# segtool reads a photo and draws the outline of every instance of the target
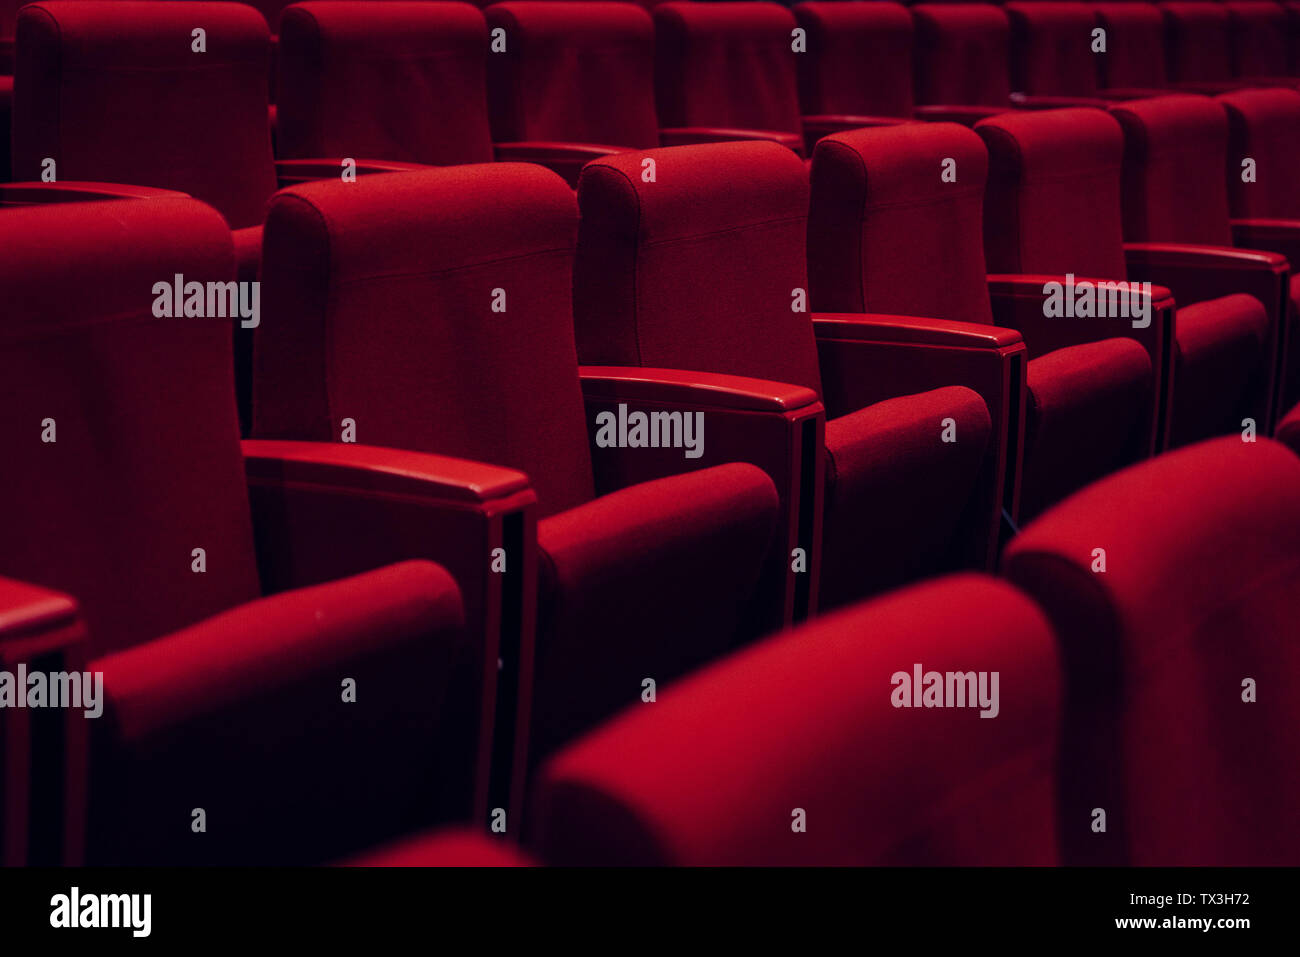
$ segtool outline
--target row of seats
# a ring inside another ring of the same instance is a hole
[[[17,647],[64,648],[106,676],[108,717],[88,738],[78,715],[64,731],[68,768],[33,767],[30,789],[69,816],[65,836],[87,815],[91,861],[300,854],[322,823],[310,815],[265,846],[262,799],[303,800],[347,747],[305,746],[287,761],[275,743],[341,734],[372,772],[339,802],[373,796],[375,775],[407,789],[415,778],[441,782],[447,817],[482,817],[491,806],[518,822],[530,769],[630,700],[816,608],[819,583],[830,606],[953,566],[991,567],[1008,453],[1003,431],[1028,404],[1024,475],[1060,493],[1152,451],[1152,354],[1138,340],[1082,324],[1089,341],[1032,354],[1033,322],[1043,325],[1038,279],[1020,283],[1025,333],[977,322],[851,312],[814,316],[791,309],[789,292],[804,283],[804,237],[816,217],[838,215],[838,244],[858,250],[837,280],[853,295],[866,268],[923,268],[928,289],[987,300],[982,269],[961,281],[962,262],[978,265],[982,179],[942,197],[941,159],[979,169],[983,140],[958,125],[838,133],[818,147],[811,181],[795,154],[771,142],[715,144],[611,155],[586,167],[576,195],[551,171],[523,164],[474,165],[300,185],[277,194],[268,213],[262,283],[269,320],[257,330],[253,440],[238,439],[227,323],[157,315],[158,279],[225,283],[236,277],[233,237],[218,213],[193,199],[162,197],[4,211],[6,436],[4,575],[75,596],[88,636],[71,645],[70,600],[18,591]],[[702,416],[700,455],[595,441],[596,424],[624,408]],[[236,840],[197,848],[170,831],[185,795],[203,793],[247,827],[260,852]],[[1232,341],[1238,311],[1264,345],[1262,306],[1241,294],[1207,309],[1199,342]],[[416,735],[441,743],[395,779],[385,770]],[[1016,116],[1082,131],[1103,113]],[[406,647],[434,633],[425,667],[412,669]],[[826,192],[826,183],[864,182],[870,199]],[[369,711],[351,711],[338,683],[365,690]],[[385,822],[407,830],[427,803],[419,800]],[[909,213],[916,239],[885,260]],[[1229,347],[1203,367],[1240,374]],[[935,282],[926,265],[947,258],[950,282]],[[64,629],[45,644],[48,607]]]
[[[1300,718],[1295,703],[1300,661],[1292,638],[1300,593],[1300,459],[1267,440],[1252,446],[1228,437],[1170,454],[1097,483],[1033,523],[1009,548],[1002,567],[1008,581],[965,575],[914,586],[761,643],[677,684],[654,705],[637,705],[549,762],[535,796],[536,829],[524,853],[482,836],[451,831],[410,839],[351,860],[363,866],[652,865],[1043,865],[1047,864],[1294,865],[1300,858],[1300,832],[1291,813],[1300,783]],[[916,680],[936,690],[927,706]]]

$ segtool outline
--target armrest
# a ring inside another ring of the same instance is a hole
[[[929,122],[954,122],[972,127],[981,119],[1013,111],[1011,105],[1001,106],[964,104],[932,104],[915,106],[913,111],[916,118]]]
[[[1148,455],[1167,446],[1171,411],[1175,338],[1175,300],[1167,288],[1153,284],[1148,291],[1137,284],[1137,303],[1133,302],[1129,282],[1059,275],[995,274],[987,276],[994,321],[1019,330],[1023,335],[1031,358],[1062,348],[1121,336],[1137,340],[1149,354],[1153,375],[1152,427],[1147,445]],[[1105,308],[1107,316],[1077,317],[1044,315],[1049,284],[1057,284],[1063,312],[1068,303],[1071,312],[1086,283],[1091,285],[1099,308]]]
[[[824,407],[814,391],[806,387],[744,377],[667,369],[583,366],[580,375],[591,436],[592,456],[597,495],[649,481],[718,464],[745,462],[765,470],[776,486],[782,508],[772,565],[766,571],[770,593],[780,606],[765,610],[784,624],[815,612],[820,567],[822,500],[824,485]],[[620,426],[631,413],[662,414],[660,421],[670,441],[655,447],[611,447],[600,439],[602,422]],[[685,423],[692,414],[698,427],[691,437],[698,445],[698,454],[687,455]],[[790,553],[796,548],[803,548],[807,558],[806,570],[793,570]],[[676,436],[674,414],[682,416],[681,443],[672,443]]]
[[[1271,252],[1286,257],[1293,272],[1300,266],[1300,220],[1244,218],[1231,220],[1231,224],[1234,246],[1243,249]]]
[[[84,734],[83,712],[75,709],[30,709],[5,707],[0,714],[0,866],[18,866],[30,863],[51,863],[56,859],[57,849],[45,846],[42,837],[49,837],[48,828],[34,826],[37,811],[60,806],[66,777],[84,752],[77,744]],[[76,600],[64,593],[0,576],[0,669],[13,673],[20,665],[32,671],[58,672],[81,666],[78,646],[87,638]],[[43,754],[33,754],[32,740],[39,731]],[[65,766],[50,757],[62,754],[69,763]],[[26,686],[20,686],[17,693],[26,695]]]
[[[1263,305],[1269,319],[1269,338],[1268,381],[1261,384],[1262,406],[1255,412],[1262,433],[1270,429],[1277,410],[1277,383],[1286,351],[1285,334],[1289,295],[1288,261],[1278,254],[1225,247],[1162,243],[1124,243],[1129,279],[1157,283],[1170,289],[1180,304],[1187,305],[1238,293],[1252,295]]]
[[[524,162],[542,165],[554,171],[568,182],[570,186],[575,186],[582,167],[592,160],[614,153],[627,151],[628,147],[609,145],[532,141],[494,143],[495,159],[499,162]]]
[[[125,184],[87,181],[39,182],[0,183],[0,207],[34,205],[65,202],[83,202],[118,199],[139,199],[175,197],[184,197],[189,195],[178,191]]]
[[[477,684],[483,726],[494,738],[480,743],[480,766],[475,783],[474,816],[481,819],[487,806],[521,810],[521,762],[526,752],[528,707],[532,673],[536,594],[536,498],[525,475],[513,470],[441,456],[341,443],[246,440],[242,441],[263,589],[272,593],[331,580],[406,559],[429,559],[450,571],[462,593],[468,632],[479,653]],[[489,756],[514,751],[505,766],[514,784],[495,775],[488,783]]]
[[[912,124],[920,121],[907,117],[852,115],[803,115],[803,124],[806,155],[811,156],[817,141],[826,136],[843,131],[863,128]]]
[[[1011,103],[1016,109],[1039,110],[1080,107],[1091,107],[1105,109],[1110,105],[1107,100],[1097,97],[1045,95],[1034,95],[1023,93],[1012,93],[1009,98]]]
[[[459,783],[470,776],[470,766],[437,748],[438,742],[465,732],[469,717],[452,709],[451,686],[458,678],[464,643],[462,605],[450,574],[430,562],[406,562],[335,582],[253,601],[158,639],[96,660],[91,667],[103,674],[105,713],[92,734],[92,767],[99,769],[90,797],[89,863],[312,863],[428,823],[440,809],[436,782]],[[204,808],[212,834],[191,834],[188,817],[195,805]],[[355,700],[344,701],[344,680],[355,681]]]
[[[340,178],[343,170],[343,157],[330,158],[276,159],[275,165],[278,184],[282,188],[300,183]],[[426,164],[368,159],[355,159],[357,176],[389,172],[417,171],[431,168]]]
[[[823,398],[833,418],[889,399],[956,385],[969,387],[983,397],[992,421],[992,442],[974,507],[986,513],[988,534],[974,544],[970,562],[978,567],[993,568],[998,552],[1000,522],[1004,511],[1013,521],[1018,513],[1020,465],[1023,453],[1025,403],[1026,347],[1019,331],[994,326],[917,317],[873,314],[814,313],[813,318],[823,383]]]
[[[677,128],[660,128],[660,146],[668,146],[752,140],[771,140],[786,146],[800,155],[804,155],[803,134],[780,131],[705,127],[681,127]]]

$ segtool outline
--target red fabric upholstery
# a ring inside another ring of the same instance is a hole
[[[1010,23],[1011,86],[1015,91],[1033,95],[1094,96],[1098,88],[1098,54],[1092,52],[1092,31],[1095,27],[1095,14],[1090,4],[1079,2],[1011,2],[1004,7]]]
[[[78,597],[91,632],[93,653],[138,644],[257,596],[259,590],[230,377],[230,333],[226,322],[214,319],[154,319],[152,286],[179,273],[194,281],[228,281],[235,277],[230,232],[216,212],[191,200],[158,199],[7,209],[0,226],[10,238],[0,268],[5,304],[3,331],[4,381],[11,392],[0,418],[14,454],[6,459],[3,525],[12,533],[0,557],[0,573],[65,590]],[[21,437],[46,418],[55,419],[57,442],[37,445]],[[206,549],[207,573],[191,572],[191,550]],[[159,403],[160,383],[185,382],[185,390]],[[93,318],[115,320],[87,327]],[[74,264],[77,282],[66,280]]]
[[[573,334],[570,287],[577,214],[574,193],[554,174],[537,166],[497,163],[368,177],[362,189],[338,182],[308,184],[279,192],[268,214],[264,259],[265,303],[279,320],[259,341],[255,367],[255,430],[259,435],[295,438],[330,437],[344,416],[355,419],[359,437],[370,443],[453,455],[519,468],[530,476],[544,517],[538,529],[542,574],[533,752],[538,755],[607,712],[611,702],[639,694],[641,678],[668,680],[735,638],[729,626],[747,609],[776,516],[772,481],[754,467],[722,466],[593,499],[593,474]],[[497,289],[504,293],[504,311],[492,311]],[[711,562],[728,566],[725,581]],[[710,562],[707,577],[696,562]]]
[[[1104,112],[1085,108],[1051,111],[1011,113],[981,121],[976,127],[989,152],[989,173],[985,199],[984,244],[989,271],[996,273],[1064,274],[1070,271],[1081,277],[1126,279],[1121,216],[1121,173],[1125,141],[1118,123]]]
[[[1128,279],[1121,227],[1121,173],[1124,150],[1123,131],[1113,117],[1097,110],[1065,110],[1005,115],[980,122],[976,128],[990,149],[990,174],[985,207],[985,248],[992,271],[1118,279]],[[1239,430],[1265,350],[1268,322],[1262,306],[1249,296],[1236,295],[1199,302],[1182,301],[1176,319],[1172,439],[1177,444]],[[1110,424],[1097,418],[1091,424],[1101,428]]]
[[[1287,30],[1286,13],[1280,4],[1266,0],[1228,0],[1223,5],[1228,15],[1233,74],[1240,77],[1269,77],[1284,78],[1288,72]]]
[[[488,123],[484,73],[489,41],[482,13],[467,4],[412,2],[356,3],[312,2],[293,5],[281,19],[277,143],[279,156],[292,158],[345,157],[405,161],[441,165],[492,161],[493,155]]]
[[[809,258],[812,302],[819,311],[869,311],[987,324],[992,318],[981,232],[988,156],[978,134],[951,123],[851,131],[821,140],[814,157],[809,227]],[[1030,352],[1028,380],[1031,415],[1027,420],[1022,509],[1027,515],[1094,476],[1131,461],[1145,446],[1134,439],[1144,420],[1150,426],[1151,366],[1141,345],[1131,341],[1113,344],[1070,345],[1044,356],[1035,351],[1036,339],[1025,338]],[[944,161],[955,160],[955,182],[941,181]],[[1059,423],[1070,423],[1064,436],[1048,435]],[[1085,438],[1073,434],[1080,422],[1087,423]]]
[[[915,91],[918,104],[977,104],[1007,107],[1011,90],[1009,71],[1010,28],[1006,13],[1001,9],[985,3],[970,4],[920,3],[911,8],[915,29],[916,55]]]
[[[1300,179],[1292,173],[1296,157],[1300,155],[1300,91],[1272,89],[1239,91],[1217,97],[1227,112],[1229,124],[1229,143],[1226,175],[1232,216],[1242,218],[1300,219]],[[1255,182],[1243,182],[1243,160],[1249,158],[1255,160]]]
[[[1167,81],[1164,42],[1164,21],[1160,10],[1155,4],[1140,2],[1104,2],[1091,4],[1099,26],[1106,31],[1107,53],[1099,58],[1102,87],[1132,89],[1165,87]]]
[[[1123,103],[1111,108],[1125,132],[1123,199],[1125,239],[1132,242],[1172,242],[1232,246],[1224,168],[1228,142],[1228,124],[1224,108],[1212,98],[1178,95]],[[1210,4],[1188,3],[1181,6],[1214,6]]]
[[[349,866],[364,867],[493,867],[536,866],[534,862],[513,843],[503,838],[488,836],[476,831],[453,829],[416,836],[366,853],[349,861]]]
[[[433,452],[521,469],[531,477],[544,515],[589,501],[594,490],[572,335],[569,268],[577,215],[572,192],[550,171],[522,164],[493,164],[368,177],[361,188],[335,181],[306,184],[279,192],[269,209],[264,246],[263,309],[278,319],[259,330],[254,365],[254,434],[264,438],[337,439],[343,417],[355,419],[359,442]],[[505,290],[506,312],[492,312],[495,289]]]
[[[907,9],[899,3],[883,2],[870,3],[804,2],[793,7],[799,26],[806,31],[807,52],[797,57],[801,109],[805,115],[910,116],[913,104],[912,75],[913,25]]]
[[[675,367],[771,379],[822,390],[817,349],[808,312],[792,312],[794,291],[807,289],[805,263],[808,184],[802,162],[774,143],[751,142],[674,148],[608,156],[585,167],[577,192],[583,215],[575,276],[575,312],[580,356],[584,362]],[[826,434],[828,503],[822,594],[825,605],[837,604],[939,567],[974,488],[990,435],[989,414],[980,397],[969,389],[952,387],[916,395],[867,411],[834,408]],[[962,449],[940,441],[940,422],[950,416],[957,420]],[[863,536],[892,542],[879,556],[863,557]],[[656,182],[645,183],[640,173],[647,158],[655,162]],[[901,523],[915,527],[910,534],[898,534]],[[935,509],[930,494],[941,498],[945,506]]]
[[[1166,56],[1170,81],[1175,83],[1204,82],[1233,84],[1232,53],[1228,12],[1223,5],[1192,0],[1175,0],[1159,3],[1165,23]]]
[[[1068,691],[1062,764],[1062,830],[1068,861],[1171,865],[1293,864],[1300,856],[1300,831],[1291,810],[1300,798],[1299,734],[1300,650],[1293,639],[1300,592],[1300,460],[1278,444],[1227,437],[1168,454],[1095,484],[1041,517],[1011,543],[1004,559],[1004,572],[1042,604],[1060,638]],[[1107,832],[1095,834],[1089,825],[1098,806],[1107,813]],[[1258,701],[1243,701],[1243,681],[1259,682]],[[1105,551],[1105,572],[1097,570],[1099,547]]]
[[[13,151],[15,178],[40,180],[44,157],[56,159],[58,179],[129,183],[180,190],[217,208],[233,229],[260,224],[265,201],[276,187],[267,122],[269,35],[264,19],[251,7],[233,3],[90,2],[86,0],[55,0],[27,6],[19,16]],[[206,53],[192,52],[192,30],[206,29]]]
[[[494,139],[500,142],[535,141],[600,144],[630,148],[652,148],[659,144],[654,95],[654,23],[644,9],[633,3],[496,3],[486,10],[489,27],[505,29],[506,51],[488,56],[488,85]]]
[[[816,312],[867,312],[921,316],[987,324],[992,321],[981,242],[981,206],[987,168],[987,154],[977,134],[951,124],[926,124],[856,131],[835,135],[819,142],[812,172],[808,260],[811,301]],[[955,160],[957,182],[941,183],[942,161]]]
[[[1052,808],[1059,704],[1055,647],[1041,613],[1015,590],[989,579],[965,576],[922,585],[845,611],[764,643],[694,676],[653,705],[633,704],[623,715],[557,756],[546,768],[537,793],[538,847],[547,859],[560,864],[815,865],[1048,864],[1056,858],[1056,831]],[[891,705],[893,675],[919,665],[929,670],[966,669],[999,672],[1000,715],[986,721],[970,708],[896,708]],[[797,809],[805,814],[806,832],[795,830]]]
[[[153,642],[101,658],[88,666],[104,673],[105,715],[93,725],[88,861],[122,863],[265,863],[315,861],[427,825],[438,788],[451,785],[436,760],[439,732],[468,733],[463,713],[451,723],[443,710],[462,636],[460,597],[448,572],[429,562],[407,562],[352,578],[254,601]],[[189,813],[198,804],[216,833],[191,834]],[[356,681],[356,701],[342,704],[341,678]],[[339,776],[340,761],[357,773]]]
[[[808,188],[804,165],[788,151],[763,141],[668,148],[607,156],[586,165],[578,187],[582,215],[575,275],[575,320],[579,355],[583,364],[664,367],[719,372],[803,385],[821,392],[816,349],[809,314],[792,312],[793,290],[807,288],[804,257]],[[656,182],[642,182],[644,160],[655,162]]]
[[[796,22],[790,11],[772,3],[739,2],[735,3],[665,3],[654,8],[656,31],[656,92],[660,124],[665,127],[715,127],[777,132],[802,136],[795,58],[791,45]]]
[[[539,523],[541,628],[532,733],[533,754],[544,755],[628,703],[639,700],[645,678],[660,685],[732,649],[740,638],[746,607],[718,596],[753,595],[774,529],[778,501],[771,479],[754,465],[735,463],[643,483],[616,491]],[[685,609],[691,609],[689,626],[682,621]]]
[[[87,827],[87,845],[62,848],[73,863],[308,861],[354,849],[434,818],[439,788],[463,786],[469,768],[444,764],[438,727],[465,734],[469,716],[444,713],[441,687],[452,680],[462,641],[460,596],[445,571],[427,562],[386,567],[357,578],[262,599],[232,387],[229,332],[223,320],[154,317],[155,283],[182,274],[189,282],[230,281],[235,269],[231,233],[215,209],[190,199],[153,198],[13,209],[0,216],[0,296],[7,303],[0,329],[0,377],[5,383],[0,439],[14,451],[0,474],[0,522],[7,531],[0,572],[75,595],[87,624],[86,670],[104,673],[105,713],[89,724],[89,757],[82,733],[68,728],[69,776],[59,785],[71,835]],[[217,841],[188,830],[196,804],[222,824]],[[355,705],[341,702],[340,679],[353,676],[363,689]],[[356,779],[336,781],[338,759],[358,769]],[[53,441],[34,441],[34,425],[53,429]]]

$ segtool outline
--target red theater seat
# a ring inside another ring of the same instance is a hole
[[[1010,59],[1012,99],[1039,108],[1074,105],[1104,105],[1104,100],[1099,99],[1099,54],[1093,51],[1096,17],[1091,5],[1083,2],[1011,2],[1004,7],[1010,23]]]
[[[290,158],[347,157],[441,165],[492,161],[493,153],[488,121],[484,73],[488,52],[488,34],[482,13],[468,4],[417,2],[310,2],[287,7],[280,22],[280,47],[277,148],[280,156]]]
[[[1297,81],[1286,76],[1285,31],[1285,14],[1276,3],[1239,0],[1217,3],[1200,0],[1179,0],[1159,3],[1164,20],[1166,53],[1172,87],[1211,94],[1244,87],[1266,85],[1295,85]]]
[[[653,11],[656,30],[656,96],[663,146],[753,138],[774,140],[803,155],[804,143],[793,42],[796,20],[791,12],[777,4],[752,2],[714,3],[686,3],[659,4]]]
[[[1075,276],[1091,282],[1129,279],[1122,229],[1121,188],[1124,136],[1115,118],[1099,110],[1061,110],[1004,115],[981,122],[976,128],[989,150],[990,173],[985,198],[985,253],[992,272]],[[1199,302],[1181,301],[1171,324],[1172,299],[1167,289],[1152,287],[1150,299],[1164,314],[1152,313],[1150,329],[1131,331],[1148,345],[1156,378],[1162,448],[1167,432],[1175,445],[1241,430],[1243,416],[1263,417],[1268,407],[1266,350],[1267,316],[1261,303],[1241,293]],[[1102,326],[1102,334],[1127,335],[1132,325],[1121,318],[1056,319],[1060,323]],[[1217,268],[1224,287],[1230,289],[1235,275],[1221,264]]]
[[[560,753],[544,768],[534,801],[538,850],[548,862],[573,865],[1042,865],[1057,861],[1055,806],[1056,754],[1060,704],[1056,649],[1050,630],[1036,606],[1005,584],[971,574],[920,585],[847,610],[765,642],[692,676],[653,704],[633,704],[615,720]],[[915,673],[967,675],[946,685],[963,696],[942,698],[949,707],[899,706]],[[982,719],[967,690],[983,673],[987,692],[997,673],[999,709],[996,718]]]
[[[42,180],[46,158],[54,160],[57,179],[110,182],[175,189],[215,206],[233,230],[240,280],[257,279],[264,205],[279,183],[342,175],[340,159],[273,161],[268,123],[269,29],[259,12],[241,3],[54,0],[28,5],[19,16],[13,134],[14,175],[17,179]],[[236,325],[234,354],[242,427],[247,425],[248,360],[252,333]],[[360,164],[357,172],[403,168],[401,164]]]
[[[1010,109],[1011,83],[1009,71],[1010,27],[1006,13],[1000,8],[986,3],[959,4],[921,3],[911,8],[915,31],[915,71],[916,115],[921,118],[974,124],[978,119]]]
[[[409,549],[385,525],[431,531],[429,516],[464,504],[448,501],[440,475],[467,464],[356,446],[330,465],[331,451],[300,442],[290,452],[238,439],[227,327],[217,319],[156,317],[157,281],[227,282],[236,276],[231,234],[216,211],[191,199],[157,199],[6,210],[0,217],[0,296],[6,304],[0,323],[0,440],[8,451],[0,479],[0,575],[75,597],[89,636],[57,658],[58,640],[34,650],[27,667],[103,673],[102,717],[87,718],[76,709],[30,717],[33,740],[28,857],[41,863],[308,863],[347,854],[451,813],[467,815],[476,775],[474,702],[470,700],[461,596],[447,571],[429,561],[389,561],[430,556],[431,542]],[[289,579],[264,543],[269,535],[288,551],[305,545],[266,503],[295,501],[294,461],[317,462],[316,487],[359,502],[391,488],[370,532],[381,561],[359,566],[348,536],[318,528],[313,546],[330,545],[314,575]],[[25,623],[68,628],[69,601],[41,593],[16,602],[9,587],[0,592],[0,633],[6,646]],[[524,482],[521,475],[479,466],[475,483]],[[454,548],[476,547],[464,534]]]
[[[1124,130],[1123,223],[1130,278],[1157,282],[1169,288],[1180,303],[1194,303],[1234,293],[1250,294],[1264,306],[1269,322],[1264,342],[1266,364],[1256,383],[1262,391],[1255,424],[1260,434],[1267,434],[1275,420],[1269,403],[1277,401],[1279,377],[1289,372],[1280,368],[1286,341],[1294,331],[1294,320],[1287,324],[1288,260],[1271,250],[1276,236],[1269,230],[1254,230],[1249,223],[1235,224],[1230,220],[1225,168],[1228,149],[1228,119],[1222,104],[1208,97],[1177,95],[1122,103],[1110,108]],[[1284,238],[1299,235],[1296,231],[1283,229]]]
[[[646,11],[634,3],[512,2],[495,4],[486,10],[490,29],[504,31],[505,51],[488,57],[488,91],[498,159],[542,162],[575,186],[582,165],[592,158],[622,149],[639,149],[659,145],[654,86],[654,23]]]
[[[573,338],[571,275],[578,211],[573,193],[555,173],[529,164],[490,164],[436,169],[367,179],[360,188],[340,183],[307,184],[278,193],[268,213],[264,278],[266,304],[278,318],[259,332],[255,368],[255,435],[271,438],[329,439],[347,416],[364,442],[494,462],[527,472],[537,491],[541,516],[535,541],[516,544],[507,561],[540,561],[535,694],[530,712],[527,662],[506,664],[502,683],[519,687],[520,744],[531,713],[531,752],[539,757],[642,693],[645,678],[663,683],[783,620],[780,606],[759,622],[755,606],[772,604],[756,590],[778,519],[774,484],[759,468],[724,457],[730,435],[774,423],[782,452],[791,455],[785,409],[793,404],[816,425],[821,413],[813,393],[775,384],[643,370],[620,400],[632,411],[669,410],[703,417],[701,456],[693,460],[684,445],[655,449],[603,443],[589,403],[598,403],[621,370],[579,371]],[[663,476],[647,482],[628,477],[654,468]],[[750,431],[750,444],[762,448],[769,439]]]
[[[1294,639],[1300,607],[1300,459],[1274,442],[1221,438],[1164,455],[1091,486],[1041,517],[1011,543],[1004,559],[1004,573],[1043,606],[1059,637],[1066,679],[1060,827],[1067,862],[1170,866],[1295,865],[1300,859],[1300,829],[1293,811],[1300,798],[1300,647]]]
[[[804,165],[787,151],[757,142],[684,147],[610,156],[586,166],[578,190],[583,217],[575,273],[575,311],[579,356],[584,362],[677,367],[792,382],[822,395],[826,404],[823,605],[837,605],[951,567],[984,566],[995,549],[1011,407],[1018,406],[1022,349],[1018,335],[1001,330],[912,321],[891,316],[819,316],[808,312],[806,250],[808,187]],[[944,442],[942,432],[951,419],[956,441]],[[654,163],[655,181],[644,180],[646,163]]]
[[[814,156],[809,234],[809,273],[813,306],[818,310],[898,314],[1019,330],[1028,351],[1021,513],[1029,516],[1096,477],[1151,453],[1157,440],[1153,400],[1158,353],[1153,331],[1045,318],[1044,283],[1049,277],[986,274],[981,218],[989,157],[978,135],[953,123],[853,131],[823,140]],[[1008,514],[1016,516],[1014,477],[1007,499]],[[1142,334],[1145,345],[1129,337]]]
[[[1097,55],[1100,74],[1101,96],[1114,99],[1132,99],[1161,94],[1168,85],[1164,38],[1164,19],[1160,8],[1153,3],[1121,1],[1090,4],[1096,16],[1097,26],[1105,31],[1106,53]]]
[[[844,129],[906,122],[913,112],[913,28],[910,14],[902,4],[882,1],[870,3],[804,2],[793,8],[799,27],[805,31],[806,51],[796,57],[806,148],[810,151],[820,137]]]

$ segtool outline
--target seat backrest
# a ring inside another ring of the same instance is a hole
[[[1012,112],[980,121],[975,128],[989,151],[989,169],[984,208],[984,244],[988,269],[994,273],[1066,274],[1116,280],[1126,279],[1121,202],[1121,186],[1124,140],[1118,121],[1097,108]]]
[[[799,26],[806,32],[807,51],[797,58],[801,110],[806,115],[911,116],[913,104],[912,78],[913,28],[910,14],[902,4],[884,1],[871,3],[801,2],[793,8]]]
[[[988,105],[1007,106],[1011,89],[1009,70],[1009,23],[1004,10],[986,3],[962,4],[922,3],[911,8],[915,29],[914,85],[917,102],[921,104]]]
[[[1052,864],[1057,856],[1054,791],[1060,683],[1054,639],[1041,613],[1024,595],[989,577],[966,575],[920,584],[775,637],[685,679],[653,708],[633,708],[554,757],[543,769],[534,806],[541,854],[556,864],[719,865],[933,865]],[[975,699],[991,701],[996,674],[998,710],[979,708]]]
[[[1280,4],[1266,0],[1229,0],[1223,4],[1228,14],[1231,39],[1232,67],[1235,76],[1285,77],[1288,71],[1287,36],[1287,14]]]
[[[486,10],[489,28],[504,30],[505,51],[488,56],[488,87],[494,140],[500,142],[539,141],[598,144],[643,149],[659,145],[654,88],[654,24],[649,14],[635,3],[619,2],[496,3]]]
[[[265,438],[337,440],[349,418],[360,443],[460,457],[518,469],[529,474],[543,514],[552,514],[591,499],[593,479],[573,335],[571,288],[577,212],[573,191],[555,174],[537,165],[500,163],[367,176],[363,185],[336,181],[308,183],[279,192],[269,207],[263,247],[263,298],[268,320],[258,331],[254,353],[254,435]]]
[[[805,254],[808,190],[805,165],[793,152],[766,140],[669,148],[605,156],[585,166],[577,188],[582,215],[575,272],[575,318],[580,359],[585,363],[678,368],[755,377],[807,386],[819,392],[821,385],[811,318],[807,311]]]
[[[1164,40],[1164,22],[1160,9],[1152,3],[1138,2],[1104,2],[1090,5],[1096,15],[1097,25],[1105,31],[1106,53],[1098,54],[1101,88],[1163,88],[1167,82]]]
[[[697,126],[802,133],[793,36],[797,24],[791,11],[777,4],[761,2],[707,3],[675,2],[659,5],[653,11],[656,30],[656,92],[659,120],[663,127]]]
[[[0,442],[6,451],[0,473],[0,574],[67,592],[80,601],[89,627],[93,655],[145,642],[258,596],[259,588],[234,399],[229,320],[175,315],[175,283],[229,283],[235,276],[233,242],[223,219],[209,207],[189,199],[159,198],[9,209],[0,218],[0,420]]]
[[[256,9],[240,3],[55,0],[26,6],[19,14],[13,129],[14,178],[41,180],[45,158],[54,159],[57,179],[115,182],[175,189],[205,201],[222,213],[233,230],[260,224],[266,200],[276,187],[268,118],[269,32]]]
[[[1124,234],[1128,242],[1169,242],[1232,246],[1225,171],[1228,142],[1228,124],[1225,110],[1217,100],[1204,96],[1174,95],[1116,104],[1109,112],[1119,120],[1125,136],[1124,167],[1122,187]]]
[[[277,144],[281,156],[289,158],[345,157],[426,163],[432,165],[489,162],[493,159],[484,75],[488,51],[487,29],[481,12],[465,3],[387,2],[376,3],[309,2],[286,8],[280,26]]]
[[[1227,111],[1229,126],[1229,150],[1226,170],[1231,213],[1234,217],[1300,219],[1300,180],[1293,173],[1295,158],[1300,155],[1300,91],[1281,89],[1240,90],[1217,98]],[[1254,169],[1249,182],[1244,179],[1248,168]],[[1253,160],[1252,168],[1245,165],[1247,160]]]
[[[1096,28],[1094,12],[1088,4],[1080,2],[1012,2],[1004,7],[1010,22],[1010,56],[1011,84],[1014,90],[1033,95],[1072,96],[1093,96],[1098,88],[1098,54],[1093,52],[1092,31]]]
[[[1170,81],[1176,82],[1229,80],[1232,76],[1232,49],[1228,13],[1221,4],[1202,0],[1177,0],[1159,3],[1164,18],[1166,58]]]
[[[808,242],[808,266],[812,307],[819,312],[869,312],[987,323],[992,321],[982,239],[982,210],[988,159],[982,140],[972,130],[947,122],[856,130],[829,136],[818,143],[812,163]]]
[[[1300,646],[1294,638],[1300,612],[1300,459],[1282,445],[1263,439],[1249,444],[1234,435],[1171,452],[1096,483],[1044,514],[1012,541],[1004,558],[1004,572],[1043,606],[1060,637],[1069,699],[1062,758],[1066,848],[1075,863],[1086,859],[1137,865],[1292,865],[1300,856],[1300,826],[1294,813],[1300,794]],[[1107,831],[1093,833],[1094,807],[1106,810]]]

